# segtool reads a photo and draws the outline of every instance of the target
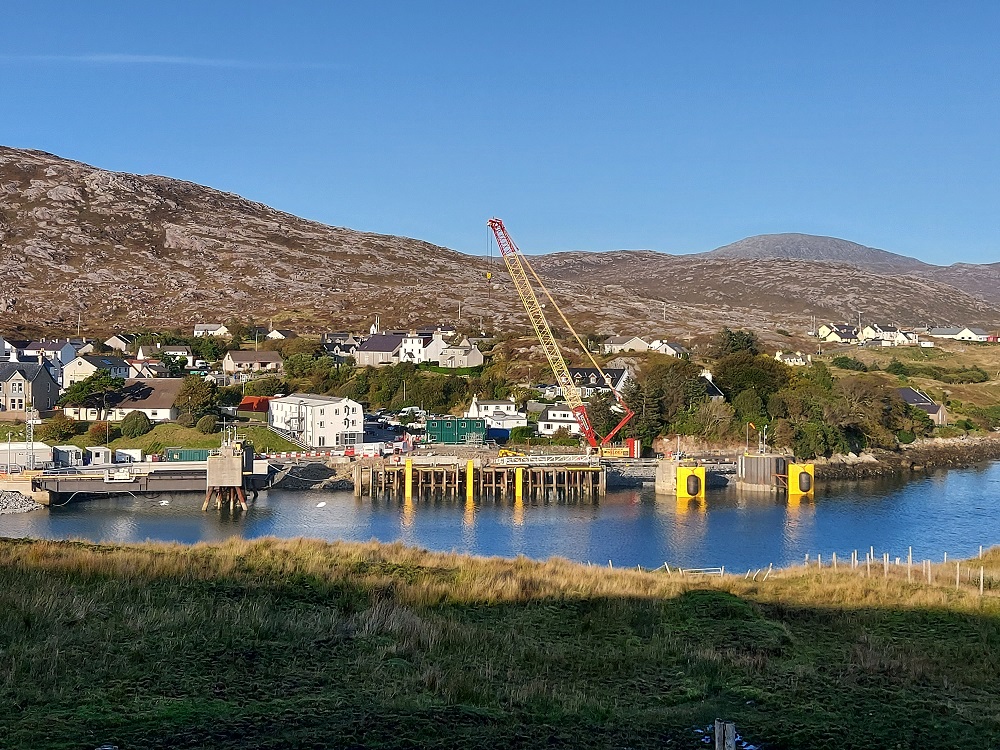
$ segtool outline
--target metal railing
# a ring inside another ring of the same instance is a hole
[[[492,461],[492,465],[505,466],[578,466],[599,467],[602,463],[598,456],[586,456],[558,454],[545,455],[507,456],[498,458]]]

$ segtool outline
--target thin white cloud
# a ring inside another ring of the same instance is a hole
[[[272,62],[217,58],[207,58],[182,56],[107,53],[103,54],[69,55],[0,55],[0,62],[17,63],[66,63],[122,65],[157,65],[243,69],[327,69],[334,66],[317,63]]]

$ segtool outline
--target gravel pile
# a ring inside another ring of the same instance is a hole
[[[26,512],[42,508],[43,506],[37,503],[30,498],[16,491],[0,491],[0,515],[12,514],[17,513]]]

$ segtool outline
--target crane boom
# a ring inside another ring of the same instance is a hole
[[[526,274],[525,267],[528,268],[564,321],[569,325],[568,321],[538,277],[530,267],[507,232],[503,222],[498,218],[492,218],[487,222],[494,234],[499,249],[536,334],[564,396],[591,447],[605,444],[620,431],[633,415],[618,392],[614,390],[609,377],[598,367],[600,373],[614,394],[624,416],[617,426],[599,442],[582,398],[580,390],[575,383],[542,308]]]

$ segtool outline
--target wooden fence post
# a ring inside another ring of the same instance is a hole
[[[715,750],[735,750],[736,736],[735,724],[732,722],[725,722],[720,719],[716,719],[714,730],[714,740]]]

